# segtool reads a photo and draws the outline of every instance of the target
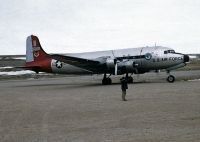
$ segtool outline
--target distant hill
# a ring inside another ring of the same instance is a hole
[[[200,54],[187,54],[190,56],[197,56],[195,57],[200,58]]]
[[[0,59],[10,59],[23,58],[25,59],[26,56],[24,55],[0,55]]]

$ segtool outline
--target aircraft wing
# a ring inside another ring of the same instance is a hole
[[[50,55],[53,59],[66,63],[72,65],[85,69],[92,71],[96,71],[99,66],[101,63],[98,61],[87,59],[75,57],[62,55],[56,54],[52,55]]]

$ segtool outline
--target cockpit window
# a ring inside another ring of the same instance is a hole
[[[175,51],[173,50],[168,50],[170,54],[171,53],[175,53]]]
[[[176,52],[173,50],[167,50],[163,52],[165,53],[163,54],[174,53]]]

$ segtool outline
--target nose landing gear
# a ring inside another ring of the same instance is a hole
[[[168,78],[167,76],[167,80],[169,83],[173,83],[175,81],[175,77],[172,75],[171,74],[170,76],[170,71],[167,71],[167,74],[169,74]]]
[[[167,80],[169,83],[173,83],[175,81],[175,77],[173,75],[169,75],[167,78]]]

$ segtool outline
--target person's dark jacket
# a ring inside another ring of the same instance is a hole
[[[127,79],[122,79],[121,82],[121,88],[123,91],[127,91],[125,90],[128,89]]]

